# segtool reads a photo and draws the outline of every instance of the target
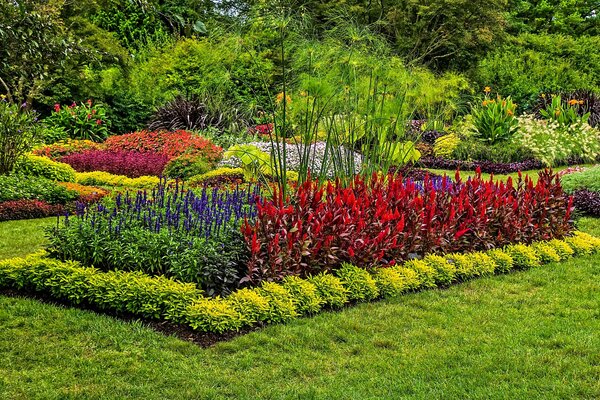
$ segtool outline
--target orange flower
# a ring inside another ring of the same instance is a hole
[[[488,86],[487,85],[484,89],[485,94],[486,93],[490,93],[491,92],[491,88]]]
[[[482,103],[483,106],[487,106],[488,105],[488,101],[486,100],[485,99]]]
[[[281,92],[277,95],[276,99],[276,103],[278,103],[278,104],[282,102],[284,98],[284,94],[285,93]],[[291,102],[291,98],[290,96],[286,94],[285,97],[285,102],[286,104],[290,104]]]
[[[572,106],[575,105],[579,104],[578,100],[574,99],[570,99],[572,100],[569,100],[568,104]]]
[[[509,116],[513,116],[514,115],[513,111],[509,109],[508,111],[507,109],[507,113]]]

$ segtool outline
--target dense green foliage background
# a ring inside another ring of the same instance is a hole
[[[522,111],[532,107],[540,92],[581,89],[597,90],[600,85],[600,44],[597,0],[574,1],[492,0],[392,0],[388,1],[344,0],[257,0],[216,2],[205,0],[98,0],[66,1],[0,0],[0,93],[47,114],[55,103],[79,102],[91,98],[107,105],[114,133],[123,133],[143,126],[155,109],[180,94],[208,99],[212,107],[222,111],[242,109],[252,116],[264,108],[281,89],[284,67],[289,90],[311,88],[310,78],[319,77],[319,91],[335,91],[371,73],[386,77],[389,86],[410,87],[413,98],[421,99],[422,110],[441,104],[454,110],[485,86],[491,86],[495,92],[512,96]]]

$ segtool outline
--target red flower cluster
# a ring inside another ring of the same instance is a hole
[[[88,140],[69,140],[65,142],[59,142],[43,147],[37,149],[33,151],[33,154],[40,156],[44,156],[52,159],[57,160],[65,156],[76,153],[80,153],[89,150],[100,150],[104,147],[102,145]]]
[[[144,153],[133,151],[90,150],[82,153],[76,153],[60,158],[60,161],[69,164],[78,172],[103,171],[120,175],[125,175],[132,178],[148,175],[161,176],[163,170],[169,159],[166,154]]]
[[[249,133],[268,136],[269,135],[273,132],[274,126],[271,122],[266,124],[261,124],[249,129]]]
[[[217,162],[221,157],[222,149],[214,144],[209,140],[191,132],[179,130],[174,132],[162,131],[143,131],[122,135],[109,137],[105,143],[106,149],[114,151],[134,151],[146,153],[166,154],[170,160],[185,153],[201,156],[211,162]]]
[[[510,178],[505,182],[484,181],[479,173],[475,178],[462,182],[457,171],[455,183],[448,183],[445,179],[437,189],[428,176],[422,185],[403,180],[401,176],[374,176],[369,180],[356,177],[351,187],[328,183],[324,186],[310,180],[300,186],[293,198],[286,201],[279,196],[272,200],[265,200],[259,204],[257,218],[254,224],[245,223],[242,230],[251,251],[248,278],[253,281],[279,279],[286,275],[307,275],[334,268],[346,261],[364,267],[389,264],[428,253],[457,252],[487,249],[517,242],[529,243],[533,241],[564,237],[571,229],[572,200],[564,194],[557,176],[548,171],[542,172],[536,185],[527,177],[519,179],[515,186]]]
[[[64,213],[64,207],[61,205],[52,205],[43,201],[37,200],[26,200],[22,199],[12,201],[0,202],[0,221],[16,220],[25,219],[39,218],[59,215]]]

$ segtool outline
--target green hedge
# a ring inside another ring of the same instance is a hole
[[[587,168],[580,172],[577,172],[565,175],[561,177],[561,184],[563,188],[567,193],[571,193],[577,190],[586,189],[595,192],[600,192],[600,166],[596,166],[594,167]]]
[[[51,160],[50,158],[30,154],[20,159],[15,168],[18,172],[27,176],[40,177],[56,181],[65,182],[75,182],[75,170],[70,165]]]
[[[576,231],[573,236],[560,240],[535,243],[531,245],[517,244],[489,251],[441,256],[429,255],[421,260],[412,260],[403,264],[368,271],[346,263],[333,274],[322,274],[305,279],[290,276],[280,283],[266,282],[255,288],[238,290],[226,298],[207,298],[192,284],[179,282],[163,277],[151,277],[138,272],[111,271],[105,272],[82,266],[75,262],[62,262],[45,257],[43,253],[35,254],[24,259],[13,259],[0,262],[0,286],[46,293],[57,299],[66,300],[76,305],[83,304],[106,310],[130,313],[148,318],[169,320],[187,325],[201,331],[221,333],[260,323],[277,323],[316,313],[325,307],[338,309],[352,301],[369,301],[377,298],[397,296],[406,292],[444,286],[480,276],[506,272],[515,269],[528,269],[576,255],[584,255],[600,251],[600,238]]]

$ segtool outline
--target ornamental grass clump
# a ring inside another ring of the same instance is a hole
[[[131,271],[139,270],[152,275],[164,275],[188,282],[195,283],[210,295],[229,292],[236,288],[244,275],[248,254],[239,226],[244,219],[252,219],[256,213],[255,198],[260,194],[257,187],[248,187],[225,191],[204,188],[197,193],[186,189],[178,183],[167,186],[163,183],[151,191],[139,191],[135,194],[117,194],[112,205],[100,204],[88,207],[79,205],[76,217],[67,217],[48,233],[49,240],[48,251],[52,256],[62,260],[76,260],[85,265],[107,270],[117,269]]]

